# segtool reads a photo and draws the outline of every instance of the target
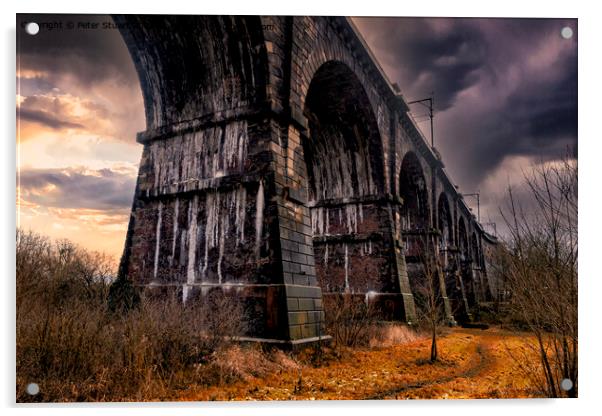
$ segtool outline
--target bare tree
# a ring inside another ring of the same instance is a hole
[[[422,248],[420,258],[420,264],[421,278],[416,281],[414,285],[414,294],[419,317],[419,321],[423,322],[428,328],[431,336],[431,344],[430,361],[433,362],[437,360],[439,356],[437,346],[437,333],[439,328],[446,319],[444,311],[443,300],[441,296],[441,285],[442,269],[439,257],[436,251],[437,247],[434,243],[435,237],[427,234],[423,237],[421,242]]]
[[[532,332],[538,342],[532,348],[540,362],[536,370],[523,360],[523,367],[548,397],[577,397],[577,368],[578,346],[577,319],[577,257],[578,253],[577,234],[577,162],[566,157],[559,163],[543,163],[524,174],[527,193],[527,199],[520,202],[511,187],[508,192],[508,208],[502,212],[510,233],[498,253],[498,272],[506,280],[510,293],[512,310]]]

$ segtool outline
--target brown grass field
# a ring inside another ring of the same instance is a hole
[[[312,365],[309,355],[303,354],[288,360],[280,359],[280,367],[259,376],[240,374],[241,380],[233,383],[209,387],[191,386],[180,397],[170,399],[198,401],[225,400],[320,400],[439,399],[500,398],[542,397],[530,384],[509,354],[525,350],[525,343],[534,341],[527,335],[512,333],[498,329],[478,330],[457,328],[446,330],[446,334],[439,340],[441,359],[433,364],[428,361],[430,344],[430,339],[421,338],[405,344],[380,347],[363,350],[343,350],[340,357],[332,357],[332,351],[326,353],[323,364],[318,367]]]

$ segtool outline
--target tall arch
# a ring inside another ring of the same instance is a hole
[[[473,231],[471,238],[471,258],[473,263],[475,267],[480,267],[481,265],[481,253],[480,249],[476,232]]]
[[[446,194],[443,191],[438,198],[438,227],[437,227],[441,234],[442,249],[445,249],[452,245],[453,245],[453,221],[450,207],[448,199]]]
[[[416,154],[410,151],[405,154],[401,164],[399,187],[399,194],[402,200],[402,204],[399,210],[401,235],[404,246],[404,254],[409,285],[419,306],[424,306],[425,299],[420,288],[425,286],[426,279],[433,278],[424,274],[424,260],[434,254],[436,248],[431,244],[433,236],[430,229],[430,223],[431,219],[429,203],[429,191],[422,166]],[[436,283],[437,296],[439,296],[439,287]],[[429,253],[424,252],[429,249]]]
[[[469,315],[469,307],[474,304],[475,298],[475,294],[473,280],[473,274],[471,258],[471,254],[472,250],[471,246],[471,242],[464,218],[460,217],[458,225],[458,247],[460,258],[460,275],[462,290],[466,311],[466,315]]]
[[[424,231],[429,228],[430,214],[427,184],[423,170],[419,160],[415,153],[407,152],[402,161],[400,175],[400,195],[404,201],[401,210],[401,226],[404,231]]]
[[[259,179],[235,186],[219,186],[223,177],[237,178],[242,175],[253,175],[266,170],[267,165],[252,160],[259,152],[267,150],[257,137],[257,120],[252,118],[265,100],[268,63],[261,20],[259,16],[202,16],[118,15],[113,17],[119,27],[137,70],[145,103],[147,130],[138,134],[138,141],[144,145],[130,224],[120,274],[129,274],[139,283],[170,281],[183,281],[188,285],[234,281],[259,282],[265,280],[267,272],[255,266],[258,257],[269,256],[263,248],[266,237],[263,227],[248,227],[241,218],[256,218],[257,225],[263,223],[264,214],[265,188]],[[136,244],[131,244],[132,233],[147,236]],[[240,246],[244,236],[257,244]],[[223,256],[228,250],[237,250],[238,257]],[[183,299],[187,298],[188,286],[184,286]],[[156,231],[147,237],[148,229]]]
[[[316,72],[310,84],[305,103],[304,114],[308,121],[309,130],[308,139],[304,141],[304,151],[308,177],[308,200],[314,202],[329,199],[366,196],[381,193],[384,185],[383,151],[375,115],[365,91],[358,78],[346,64],[338,61],[329,61],[321,66]]]
[[[115,15],[114,20],[118,25],[134,62],[141,84],[145,106],[147,129],[151,130],[162,126],[194,120],[200,117],[254,104],[266,99],[268,64],[260,16],[195,16],[159,15]]]
[[[458,224],[458,248],[460,256],[460,260],[464,262],[468,260],[469,256],[469,244],[467,231],[464,219],[463,217],[460,217]]]
[[[317,280],[325,295],[325,303],[338,298],[340,293],[350,293],[363,302],[368,298],[382,313],[384,318],[400,318],[407,315],[399,279],[397,275],[392,243],[392,223],[388,222],[386,202],[383,198],[385,186],[384,171],[384,152],[375,114],[364,87],[355,72],[342,61],[332,60],[321,65],[316,71],[310,83],[304,102],[304,113],[308,127],[306,136],[302,138],[303,157],[307,171],[307,193],[310,210]]]

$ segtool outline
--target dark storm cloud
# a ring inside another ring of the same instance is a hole
[[[84,126],[80,124],[61,120],[56,117],[51,113],[45,111],[41,111],[26,109],[21,108],[19,112],[19,116],[22,121],[27,121],[40,124],[57,130],[60,129],[80,129],[84,127]]]
[[[495,110],[490,112],[467,111],[455,118],[456,123],[444,130],[445,135],[440,146],[445,148],[445,155],[451,158],[449,165],[453,167],[459,181],[467,188],[477,188],[486,175],[495,170],[507,156],[529,156],[544,160],[556,160],[568,153],[573,156],[577,143],[577,69],[575,60],[572,66],[568,66],[560,79],[551,82],[534,79],[526,83],[519,89],[508,95]],[[449,145],[449,140],[455,140],[458,145],[455,149]],[[461,108],[454,113],[461,113]]]
[[[30,202],[47,207],[77,209],[112,210],[130,210],[135,183],[135,177],[107,169],[102,169],[94,171],[88,171],[74,168],[66,169],[35,169],[21,170],[20,176],[21,191],[24,199]]]
[[[75,80],[83,85],[87,85],[109,79],[113,79],[120,83],[137,82],[136,75],[131,66],[126,64],[131,61],[118,29],[104,29],[102,24],[112,24],[112,18],[107,15],[86,15],[18,14],[17,19],[17,52],[21,69],[44,72],[52,81],[52,77],[68,74]],[[40,32],[34,36],[26,34],[23,28],[25,23],[32,21],[40,24]]]
[[[402,93],[409,99],[423,98],[434,92],[436,109],[435,122],[435,141],[454,180],[465,190],[477,189],[484,179],[498,168],[507,156],[521,156],[556,159],[564,154],[568,146],[576,146],[577,130],[577,21],[569,19],[488,19],[413,18],[356,18],[355,21],[392,80],[400,85]],[[560,31],[563,26],[571,26],[575,34],[575,39],[561,39]],[[415,114],[424,112],[419,108],[412,108]]]
[[[358,18],[359,27],[367,37],[369,41],[381,55],[384,64],[394,69],[394,81],[399,83],[405,96],[410,99],[424,98],[434,92],[436,96],[435,105],[437,110],[445,110],[453,105],[458,93],[480,81],[478,70],[487,65],[490,51],[489,46],[478,29],[469,21],[462,20],[411,18]]]
[[[577,70],[576,59],[566,69],[565,76],[553,83],[533,81],[530,86],[528,85],[512,94],[507,100],[506,107],[510,124],[520,132],[520,136],[532,139],[529,144],[533,146],[529,150],[533,151],[550,141],[577,137]]]

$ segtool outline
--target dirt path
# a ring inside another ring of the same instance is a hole
[[[255,377],[233,384],[207,388],[192,388],[183,399],[188,400],[314,400],[343,399],[366,400],[424,398],[475,398],[498,397],[531,397],[535,394],[508,355],[507,349],[522,348],[527,339],[526,337],[497,330],[453,329],[439,340],[438,347],[441,359],[434,363],[429,363],[430,340],[424,339],[407,344],[371,350],[349,351],[340,360],[331,360],[317,368],[307,364],[297,369],[284,369],[259,377]]]
[[[484,370],[487,366],[491,364],[492,359],[491,355],[487,352],[487,347],[483,347],[482,343],[478,341],[476,348],[476,354],[471,358],[469,366],[466,370],[452,373],[452,374],[430,380],[424,380],[411,384],[407,384],[395,387],[389,390],[381,392],[373,396],[365,397],[366,400],[398,399],[400,394],[410,392],[415,390],[433,386],[446,384],[456,379],[463,378],[474,378]]]

